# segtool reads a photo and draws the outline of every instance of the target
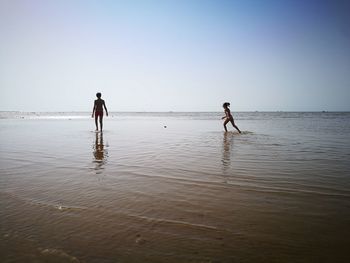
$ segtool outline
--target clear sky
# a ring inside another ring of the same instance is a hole
[[[100,91],[110,111],[221,111],[223,101],[230,101],[232,111],[317,111],[321,110],[338,111],[350,111],[350,5],[348,1],[302,0],[285,1],[251,0],[232,1],[216,0],[128,0],[122,1],[90,0],[0,0],[0,110],[37,111],[91,111],[96,92]]]

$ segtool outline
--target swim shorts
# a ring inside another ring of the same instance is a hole
[[[95,111],[95,117],[99,117],[97,116],[103,117],[103,111]]]

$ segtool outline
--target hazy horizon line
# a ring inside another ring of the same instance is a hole
[[[350,110],[233,110],[231,109],[232,112],[253,112],[251,113],[258,112],[267,112],[265,113],[274,112],[287,112],[291,113],[296,112],[308,112],[312,113],[317,112],[334,112],[334,113],[338,112],[343,113],[350,112]],[[222,113],[222,111],[126,111],[110,110],[107,112],[112,113],[117,113],[115,112],[122,113]],[[79,110],[67,111],[32,111],[10,110],[0,110],[0,112],[19,113],[91,113],[91,111],[83,111]]]

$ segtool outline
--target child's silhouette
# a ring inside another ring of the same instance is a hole
[[[103,128],[103,108],[104,108],[106,112],[106,116],[108,116],[108,112],[105,103],[105,101],[101,99],[101,94],[99,91],[96,95],[98,99],[94,101],[94,105],[92,114],[92,118],[93,118],[95,114],[95,119],[96,131],[98,131],[98,119],[99,117],[100,128],[101,132]]]
[[[227,132],[227,128],[226,125],[228,122],[232,122],[230,123],[232,124],[234,128],[236,128],[239,133],[241,133],[241,132],[237,126],[235,125],[233,117],[230,112],[230,109],[228,108],[230,105],[230,103],[229,102],[225,102],[223,105],[224,110],[225,114],[225,116],[221,118],[226,120],[223,122],[225,123],[223,123],[225,131]]]

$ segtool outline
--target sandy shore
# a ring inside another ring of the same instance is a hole
[[[138,118],[106,119],[104,133],[94,133],[91,119],[62,120],[42,119],[22,119],[1,120],[0,237],[0,257],[6,262],[230,262],[346,262],[349,242],[345,233],[349,231],[349,179],[345,176],[349,171],[346,154],[350,143],[344,141],[346,134],[327,131],[311,138],[312,131],[298,141],[297,130],[310,128],[301,119],[294,119],[295,133],[272,119],[262,122],[243,118],[238,124],[244,132],[241,136],[234,132],[223,134],[220,120],[172,118],[161,116]],[[268,122],[271,134],[260,132]],[[325,122],[317,117],[314,121]]]

